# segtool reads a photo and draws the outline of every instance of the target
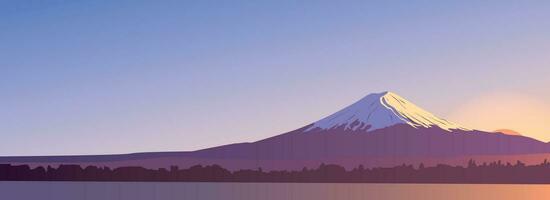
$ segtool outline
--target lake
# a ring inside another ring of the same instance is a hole
[[[438,199],[481,199],[485,200],[492,199],[502,200],[529,199],[544,199],[550,197],[550,185],[527,185],[457,184],[355,184],[333,183],[191,183],[147,182],[0,182],[0,199],[27,200],[145,200],[216,200],[220,199],[229,200],[303,200],[312,199],[316,200],[365,199],[385,200],[396,199],[417,199],[421,200]]]

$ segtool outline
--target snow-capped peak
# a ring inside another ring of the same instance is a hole
[[[378,93],[370,94],[353,104],[323,119],[316,122],[310,127],[306,131],[317,129],[324,129],[343,128],[347,130],[361,130],[370,131],[387,127],[399,124],[407,124],[415,128],[422,127],[438,127],[445,130],[450,131],[458,129],[463,130],[471,130],[440,118],[430,113],[415,105],[396,94],[391,92]]]

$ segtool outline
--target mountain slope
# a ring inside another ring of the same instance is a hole
[[[362,165],[370,167],[393,166],[405,163],[412,164],[424,163],[437,164],[464,164],[470,159],[510,162],[529,159],[539,163],[550,154],[550,145],[527,137],[471,130],[435,116],[391,92],[385,92],[370,95],[336,113],[316,122],[296,130],[252,143],[239,143],[190,152],[163,152],[120,155],[32,157],[0,157],[0,163],[29,163],[37,165],[68,163],[88,165],[113,166],[141,166],[153,168],[175,165],[186,167],[198,164],[218,164],[228,169],[255,169],[260,167],[264,169],[300,169],[304,167],[316,167],[321,163],[331,163],[350,168]]]
[[[447,131],[458,130],[470,130],[456,124],[440,118],[432,114],[417,106],[396,94],[391,92],[383,92],[368,95],[357,102],[323,119],[316,122],[309,128],[305,131],[318,130],[323,130],[339,128],[356,131],[358,130],[371,131],[399,124],[406,124],[412,127],[422,127],[426,128],[433,127],[438,127]]]

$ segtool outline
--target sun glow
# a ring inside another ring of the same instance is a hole
[[[499,129],[509,129],[517,131],[522,135],[534,138],[546,142],[550,141],[550,117],[547,116],[550,112],[550,106],[545,102],[531,96],[515,93],[500,92],[485,95],[458,106],[456,111],[451,114],[449,118],[470,128],[492,132]]]

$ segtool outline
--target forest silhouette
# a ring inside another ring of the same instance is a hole
[[[542,164],[532,165],[526,165],[518,160],[515,164],[496,162],[477,164],[474,160],[470,160],[467,166],[454,166],[442,164],[426,167],[422,164],[415,167],[411,165],[403,165],[385,168],[365,168],[361,166],[348,170],[341,166],[330,164],[322,164],[316,169],[303,168],[302,170],[286,171],[265,171],[260,168],[253,170],[244,170],[230,171],[218,165],[212,165],[204,166],[198,165],[185,169],[179,169],[176,165],[169,168],[149,169],[141,167],[122,167],[116,168],[89,166],[83,168],[79,165],[60,165],[56,168],[50,166],[44,167],[40,166],[32,168],[27,165],[0,164],[0,181],[133,181],[146,182],[150,181],[161,182],[288,182],[311,183],[530,183],[534,184],[541,183],[550,183],[550,164],[546,159]]]

